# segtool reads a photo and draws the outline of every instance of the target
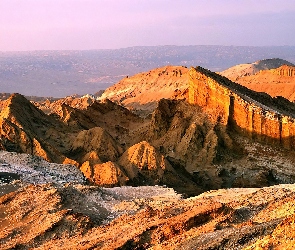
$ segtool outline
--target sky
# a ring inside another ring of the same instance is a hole
[[[114,49],[135,46],[180,45],[218,45],[251,46],[280,46],[284,45],[295,46],[295,0],[0,0],[0,51],[54,50]]]

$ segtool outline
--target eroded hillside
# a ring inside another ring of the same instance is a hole
[[[284,65],[290,66],[294,66],[294,64],[282,59],[278,58],[274,58],[270,59],[266,59],[257,61],[253,63],[239,64],[235,66],[229,68],[219,73],[223,76],[224,76],[233,81],[237,81],[242,78],[248,76],[254,75],[259,72],[263,70],[267,70],[276,69]]]
[[[287,99],[293,103],[295,99],[295,71],[294,64],[288,62],[284,60],[278,59],[261,60],[260,62],[266,61],[262,66],[258,67],[261,63],[257,62],[252,64],[244,64],[238,65],[222,72],[220,74],[248,88],[259,92],[263,92],[267,93],[273,97],[281,96]]]
[[[195,195],[207,190],[228,187],[260,187],[280,183],[289,183],[294,181],[292,170],[294,166],[293,153],[289,151],[294,143],[292,139],[295,105],[282,98],[271,98],[270,96],[252,91],[214,73],[199,67],[189,71],[190,80],[187,79],[189,102],[185,99],[161,99],[150,117],[142,118],[123,107],[108,100],[98,101],[90,97],[76,98],[71,97],[53,102],[48,101],[39,106],[47,115],[20,95],[14,94],[7,100],[1,115],[1,149],[38,155],[51,162],[72,164],[81,170],[90,183],[109,187],[127,185],[166,185],[188,195]],[[283,160],[288,158],[288,164],[282,169]],[[272,159],[272,163],[265,164],[265,157]]]
[[[25,185],[15,183],[12,191],[0,197],[0,214],[1,230],[0,235],[1,249],[132,249],[292,249],[294,245],[294,185],[282,185],[257,189],[226,189],[208,192],[196,197],[184,199],[169,189],[160,187],[148,187],[132,188],[132,187],[104,189],[92,186],[74,185],[56,186],[52,184]]]
[[[107,99],[135,110],[145,110],[149,113],[157,107],[157,103],[160,99],[165,98],[169,99],[181,95],[179,96],[185,97],[186,93],[184,92],[188,87],[187,75],[188,71],[187,67],[179,66],[167,66],[152,70],[148,72],[140,73],[133,76],[124,78],[116,84],[106,89],[105,91],[99,99],[102,100]]]
[[[20,94],[14,94],[4,102],[0,118],[0,142],[1,148],[0,161],[0,244],[2,249],[242,249],[292,249],[294,245],[294,207],[295,189],[294,184],[295,180],[294,169],[295,165],[294,134],[295,105],[282,97],[273,98],[267,94],[255,92],[201,67],[195,67],[186,72],[187,78],[176,98],[175,76],[171,77],[171,92],[163,80],[167,75],[145,75],[153,79],[164,78],[157,84],[146,84],[150,96],[146,103],[158,102],[151,114],[143,118],[110,100],[98,101],[89,96],[81,98],[70,97],[56,101],[47,101],[35,106]],[[118,102],[140,97],[139,85],[134,95],[122,97]],[[282,69],[273,70],[273,74],[286,74],[284,65]],[[160,99],[162,89],[170,99]],[[160,94],[152,97],[155,90]]]

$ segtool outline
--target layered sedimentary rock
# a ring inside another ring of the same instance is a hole
[[[270,72],[277,75],[281,76],[294,77],[295,75],[295,68],[294,66],[290,66],[284,65],[280,67],[275,69],[271,69]]]
[[[274,70],[284,65],[290,66],[294,66],[295,65],[285,60],[277,58],[274,58],[270,59],[266,59],[257,61],[253,63],[242,64],[236,65],[221,72],[218,73],[228,78],[233,81],[238,81],[238,80],[248,76],[254,75],[262,71]]]
[[[236,82],[252,90],[260,92],[264,92],[272,96],[272,97],[281,96],[287,99],[293,103],[295,99],[295,69],[294,65],[290,64],[286,64],[279,67],[268,69],[261,69],[252,74],[239,75],[239,72],[232,71],[234,69],[229,69],[226,71],[220,72],[220,74],[227,77],[231,80]]]
[[[150,112],[155,109],[159,100],[163,98],[170,98],[179,95],[188,88],[187,76],[188,70],[186,67],[180,66],[164,66],[166,67],[157,68],[147,72],[140,73],[130,77],[126,77],[116,84],[106,89],[100,98],[102,100],[106,98],[112,101],[133,109],[142,109]]]
[[[295,125],[294,121],[295,113],[295,105],[289,102],[285,99],[281,97],[272,98],[268,95],[263,93],[254,92],[219,75],[199,67],[190,69],[189,103],[200,105],[206,113],[208,113],[212,121],[218,121],[225,126],[233,129],[259,141],[265,141],[273,143],[278,143],[287,148],[292,148],[295,144]]]
[[[267,188],[253,189],[228,189],[212,191],[193,198],[183,199],[175,194],[173,190],[157,187],[147,187],[133,188],[129,187],[108,189],[90,186],[69,184],[64,186],[59,186],[48,184],[41,185],[29,185],[21,187],[15,186],[13,191],[0,197],[0,220],[1,226],[0,235],[1,249],[103,249],[107,250],[118,249],[205,249],[293,249],[295,242],[294,226],[295,212],[294,206],[295,190],[294,185],[281,185]]]

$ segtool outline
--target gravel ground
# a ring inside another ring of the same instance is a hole
[[[74,183],[85,184],[86,180],[83,175],[79,169],[72,165],[66,165],[46,162],[46,161],[39,157],[27,154],[19,154],[12,152],[0,151],[0,182],[5,183],[18,179],[25,183],[37,184],[52,183],[59,184],[70,183],[68,182]]]

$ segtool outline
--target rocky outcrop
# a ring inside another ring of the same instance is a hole
[[[123,153],[123,149],[118,144],[103,128],[95,127],[88,130],[84,130],[78,133],[72,144],[71,152],[70,153],[73,157],[77,156],[81,157],[77,159],[79,162],[83,162],[87,160],[87,158],[92,156],[89,154],[96,154],[101,162],[116,161],[119,156]]]
[[[13,191],[0,197],[0,220],[1,224],[0,239],[2,249],[105,249],[109,250],[116,249],[208,249],[293,249],[295,244],[294,237],[294,219],[295,211],[294,207],[295,189],[294,185],[281,185],[265,188],[253,189],[227,189],[210,191],[199,196],[185,199],[178,196],[170,189],[158,187],[147,187],[101,188],[90,186],[69,184],[64,186],[56,186],[48,184],[42,185],[31,185],[20,187],[15,186]]]
[[[200,67],[190,69],[189,103],[200,105],[205,112],[209,114],[211,120],[215,122],[218,121],[223,125],[238,132],[261,141],[266,141],[272,143],[276,143],[286,148],[292,148],[295,144],[294,136],[295,132],[295,125],[294,121],[295,113],[295,105],[289,102],[282,97],[272,98],[267,94],[254,92],[244,87],[218,75]]]
[[[39,101],[35,101],[32,103],[45,113],[50,114],[50,113],[54,113],[61,117],[65,117],[63,106],[67,106],[78,109],[85,109],[89,106],[94,103],[96,99],[95,98],[91,96],[87,96],[87,95],[80,98],[79,98],[74,95],[73,96],[69,96],[55,100],[51,100],[47,99],[45,101],[41,100]]]
[[[175,98],[188,88],[187,76],[188,70],[186,67],[178,66],[167,66],[159,68],[146,72],[140,73],[131,77],[126,77],[116,84],[106,89],[100,98],[100,100],[109,99],[131,109],[135,110],[139,109],[151,112],[154,108],[155,109],[159,100],[163,98]]]
[[[118,162],[119,164],[123,166],[130,179],[134,179],[140,177],[138,176],[143,176],[148,184],[153,184],[151,185],[162,183],[162,179],[165,171],[170,170],[171,172],[171,167],[167,161],[165,160],[164,156],[158,153],[155,148],[145,141],[143,141],[129,148],[121,157]]]
[[[127,150],[123,154],[118,161],[118,163],[124,171],[128,177],[130,181],[128,183],[135,185],[166,185],[174,188],[178,191],[184,193],[185,189],[185,193],[190,195],[195,194],[202,192],[201,188],[194,182],[185,169],[174,169],[166,158],[154,147],[147,142],[143,141],[139,143],[132,146]]]
[[[224,76],[233,81],[238,81],[243,78],[246,77],[254,75],[260,72],[261,71],[274,70],[284,65],[293,67],[295,65],[285,60],[277,58],[273,58],[271,59],[266,59],[257,61],[253,63],[242,64],[236,65],[221,72],[218,73],[223,76]]]
[[[270,72],[276,75],[290,77],[294,77],[295,75],[295,68],[294,66],[290,66],[284,65],[280,67],[275,69],[271,69]]]
[[[62,103],[60,107],[63,112],[52,115],[47,115],[31,103],[23,96],[18,94],[13,94],[6,102],[6,104],[0,115],[0,119],[1,149],[11,151],[23,153],[27,153],[40,156],[50,162],[69,164],[79,166],[83,165],[83,172],[89,179],[92,183],[109,186],[122,185],[127,181],[120,180],[120,171],[113,165],[107,164],[99,166],[96,165],[105,163],[109,161],[116,161],[124,151],[122,147],[107,131],[109,131],[115,135],[122,133],[121,124],[128,128],[130,120],[132,122],[136,121],[140,123],[142,118],[135,119],[138,117],[126,109],[115,104],[109,101],[102,103],[90,103],[80,109],[75,108]],[[101,123],[107,130],[96,125]],[[115,122],[113,122],[116,115],[119,119]],[[76,100],[74,103],[84,103]],[[89,168],[93,174],[89,175]],[[126,132],[127,128],[122,130]],[[57,109],[58,104],[55,104]]]
[[[159,102],[158,108],[154,111],[149,128],[149,132],[147,137],[151,142],[171,159],[173,158],[185,163],[186,168],[190,173],[202,166],[203,167],[217,161],[218,163],[218,158],[222,158],[222,154],[229,155],[237,148],[220,120],[213,121],[208,114],[204,113],[199,106],[193,105],[181,100],[168,100],[164,99]],[[225,152],[221,153],[222,149]]]
[[[118,138],[123,136],[128,133],[129,128],[135,126],[140,126],[141,122],[144,120],[127,109],[107,99],[100,102],[96,101],[92,104],[82,109],[70,107],[70,106],[63,104],[62,107],[64,110],[61,116],[56,117],[56,113],[50,114],[58,119],[63,121],[64,124],[71,128],[77,130],[75,131],[88,130],[96,127],[100,127],[104,129],[114,138]]]
[[[0,123],[1,145],[2,149],[18,152],[28,153],[40,156],[49,161],[61,163],[68,159],[59,150],[54,147],[44,139],[48,136],[47,132],[50,130],[51,135],[58,135],[60,130],[64,130],[62,123],[54,120],[50,117],[46,115],[32,104],[24,97],[18,94],[13,94],[6,102],[6,106],[2,111],[0,117]],[[59,139],[64,138],[61,135]]]
[[[246,75],[241,77],[229,76],[223,72],[219,73],[227,77],[231,80],[236,82],[252,90],[260,92],[264,92],[272,96],[272,97],[281,96],[294,103],[295,99],[295,69],[294,65],[287,64],[271,69],[263,69],[258,71],[253,74]]]
[[[117,164],[109,161],[105,163],[99,164],[90,164],[88,160],[81,165],[80,169],[86,178],[93,184],[106,187],[122,186],[126,185],[126,184],[129,179],[126,175],[120,168]]]

